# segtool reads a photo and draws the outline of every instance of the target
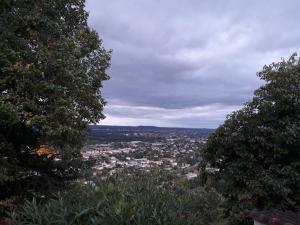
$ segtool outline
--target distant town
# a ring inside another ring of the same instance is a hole
[[[138,127],[102,126],[90,126],[90,131],[88,140],[82,151],[84,158],[94,160],[93,175],[106,177],[113,174],[122,173],[128,173],[133,170],[148,170],[152,168],[158,168],[176,173],[179,175],[188,177],[186,179],[192,179],[197,177],[197,173],[198,163],[201,158],[201,149],[206,142],[208,135],[214,130],[208,129],[170,128],[152,127],[146,127],[142,126]]]

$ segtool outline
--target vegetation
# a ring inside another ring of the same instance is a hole
[[[0,200],[28,190],[35,192],[47,189],[54,179],[58,178],[60,183],[64,180],[76,177],[80,163],[73,161],[80,156],[79,150],[84,140],[88,123],[95,123],[104,117],[102,112],[105,102],[101,96],[102,81],[109,78],[105,71],[109,67],[110,55],[102,46],[97,33],[89,28],[87,24],[88,15],[84,8],[84,0],[6,0],[0,2]],[[61,161],[53,161],[57,157]],[[39,182],[35,183],[37,177]]]
[[[223,216],[243,219],[240,213],[247,208],[258,208],[277,207],[287,209],[297,209],[300,205],[300,60],[295,54],[289,60],[265,66],[258,76],[267,83],[255,91],[253,99],[240,110],[233,113],[226,120],[210,137],[202,155],[182,156],[179,161],[195,164],[198,158],[203,157],[201,164],[201,179],[203,186],[196,182],[188,182],[161,172],[143,173],[110,177],[105,180],[88,180],[84,182],[64,182],[76,179],[89,165],[81,161],[80,150],[87,134],[88,124],[95,123],[104,118],[102,113],[105,102],[101,94],[102,81],[109,79],[106,71],[110,65],[111,52],[104,49],[97,33],[89,28],[87,22],[88,14],[84,8],[85,0],[5,0],[0,2],[0,218],[18,202],[25,197],[32,200],[20,205],[11,216],[15,225],[105,224],[110,225],[117,224],[138,225],[153,224],[176,225],[183,224],[200,225],[205,224],[222,225],[227,223]],[[156,136],[137,137],[134,131],[127,127],[119,127],[115,137],[110,135],[110,140],[163,140],[164,132],[161,128]],[[94,143],[98,135],[107,132],[97,128],[89,140]],[[135,158],[143,158],[149,149],[132,153]],[[194,129],[180,129],[182,134],[196,134]],[[142,127],[146,133],[158,129],[153,127]],[[62,186],[67,188],[55,195]],[[165,156],[170,157],[170,152],[164,151]],[[109,141],[106,137],[101,142]],[[124,159],[124,155],[117,156]]]
[[[272,207],[288,209],[296,209],[300,204],[300,99],[300,60],[295,54],[288,60],[266,66],[257,75],[267,83],[255,91],[253,99],[240,110],[230,115],[225,122],[210,137],[203,153],[202,173],[207,177],[207,182],[217,187],[227,200],[228,213],[236,215],[246,208],[261,208]],[[213,168],[215,172],[208,172],[207,167]]]
[[[34,200],[30,202],[26,202],[21,211],[17,214],[13,215],[13,222],[17,225],[59,225],[63,224],[70,225],[92,225],[96,224],[117,225],[121,224],[128,225],[162,224],[167,225],[218,225],[225,224],[226,221],[222,219],[222,198],[213,190],[207,191],[202,188],[193,188],[185,180],[176,181],[172,180],[172,176],[156,171],[157,172],[136,174],[130,176],[126,175],[122,175],[118,177],[111,177],[106,180],[101,180],[95,181],[89,185],[77,185],[67,192],[58,194],[57,197],[43,204],[38,203]]]

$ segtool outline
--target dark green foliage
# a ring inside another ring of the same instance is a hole
[[[220,190],[228,200],[228,209],[233,213],[238,213],[245,208],[252,208],[277,207],[294,209],[300,205],[300,65],[299,58],[294,55],[287,61],[283,61],[266,66],[257,75],[267,83],[254,92],[253,100],[245,105],[244,108],[230,115],[225,122],[210,137],[203,153],[204,160],[202,169],[203,175],[208,175],[207,170],[203,168],[208,165],[219,170],[211,173],[215,176],[209,176],[209,181],[218,185]]]
[[[46,203],[40,204],[34,200],[30,202],[26,202],[21,211],[13,215],[14,224],[19,225],[59,225],[63,224],[70,225],[78,225],[82,224],[89,225],[99,224],[114,225],[124,224],[125,225],[157,225],[161,224],[168,225],[220,225],[225,223],[221,216],[223,211],[220,207],[222,199],[214,190],[206,191],[201,188],[191,190],[185,181],[170,181],[170,177],[156,172],[150,174],[144,173],[128,176],[124,175],[96,181],[94,185],[76,185],[69,191],[60,195]]]
[[[60,157],[65,160],[71,160],[77,158],[80,154],[79,150],[85,138],[87,124],[96,122],[103,118],[102,110],[105,103],[101,95],[102,80],[109,79],[105,71],[109,67],[110,53],[103,48],[96,32],[90,29],[87,24],[87,13],[84,8],[85,0],[5,0],[0,2],[0,200],[16,192],[18,188],[24,189],[21,180],[31,179],[32,175],[50,180],[57,175],[62,178],[62,173],[74,177],[75,163],[72,168],[67,164],[62,162],[54,163],[49,155],[37,156],[36,148],[41,145],[51,146]]]

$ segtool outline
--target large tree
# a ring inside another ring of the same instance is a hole
[[[85,0],[2,0],[0,4],[0,198],[10,194],[7,184],[14,184],[24,178],[34,175],[51,177],[66,172],[71,173],[74,167],[62,168],[64,160],[70,160],[80,155],[79,150],[85,138],[87,124],[97,122],[105,117],[102,113],[105,102],[101,95],[102,81],[109,78],[106,71],[110,64],[110,51],[106,51],[102,46],[98,34],[89,27],[87,22],[88,14],[85,10]],[[53,159],[59,155],[60,160],[55,164]]]
[[[253,99],[245,105],[242,109],[235,112],[228,116],[226,120],[209,138],[203,153],[202,172],[209,177],[208,181],[218,186],[219,190],[227,197],[228,208],[231,213],[237,213],[243,209],[248,208],[254,208],[275,207],[295,209],[300,205],[300,60],[295,54],[288,60],[266,66],[257,75],[266,82],[265,84],[255,91]]]

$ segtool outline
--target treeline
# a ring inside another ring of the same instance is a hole
[[[187,136],[193,138],[205,137],[212,133],[214,129],[206,129],[202,128],[198,129],[194,128],[172,128],[145,126],[136,126],[138,127],[130,126],[110,126],[94,125],[90,125],[88,134],[87,139],[88,144],[104,143],[117,142],[124,142],[137,141],[148,142],[163,141],[166,137],[177,136],[175,137],[182,136]]]

